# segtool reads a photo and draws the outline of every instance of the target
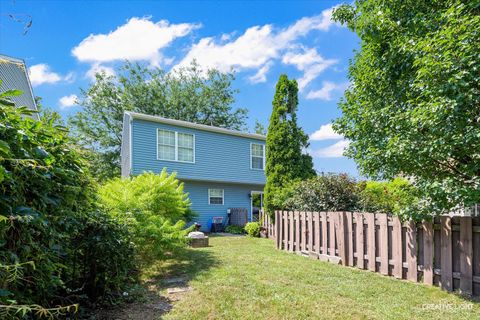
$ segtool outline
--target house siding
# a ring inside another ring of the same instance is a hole
[[[202,225],[201,231],[209,231],[208,226],[213,217],[223,217],[225,224],[227,217],[227,209],[232,208],[246,208],[248,211],[248,218],[250,221],[251,215],[251,200],[249,196],[251,191],[262,191],[264,186],[260,187],[257,185],[245,185],[222,183],[201,182],[193,181],[184,181],[184,191],[187,192],[192,203],[191,209],[199,215],[194,220]],[[214,205],[209,204],[208,191],[209,188],[224,189],[224,205]]]
[[[166,166],[168,172],[177,172],[177,177],[182,180],[189,180],[260,185],[265,185],[265,175],[263,170],[250,169],[250,143],[266,144],[263,140],[189,128],[143,120],[133,118],[132,122],[131,143],[132,149],[131,156],[131,174],[136,175],[148,170],[158,173]],[[187,163],[159,160],[157,158],[157,129],[171,130],[195,135],[195,163]]]
[[[32,89],[25,64],[23,60],[3,55],[0,55],[0,78],[2,81],[0,84],[0,92],[14,89],[22,91],[21,95],[10,97],[16,107],[24,106],[32,110],[38,111],[33,94]],[[31,118],[38,120],[40,116],[36,113],[34,113]]]

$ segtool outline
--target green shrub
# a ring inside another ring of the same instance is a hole
[[[359,192],[361,209],[368,212],[379,212],[390,213],[401,216],[405,218],[415,218],[417,213],[416,206],[418,203],[417,189],[407,180],[402,178],[397,178],[389,182],[369,181],[360,183]]]
[[[229,225],[225,228],[225,232],[233,234],[241,234],[245,233],[245,229],[243,227],[234,225]]]
[[[284,190],[283,199],[283,208],[291,210],[308,211],[353,211],[357,209],[359,201],[357,184],[355,180],[346,174],[331,174],[320,176],[307,180],[292,184],[289,188]]]
[[[259,237],[260,235],[260,224],[257,222],[250,222],[246,224],[244,228],[247,233],[248,236],[253,237]]]
[[[117,224],[96,208],[96,186],[90,175],[84,154],[71,143],[67,129],[59,124],[59,116],[55,113],[46,114],[38,122],[29,117],[33,112],[25,108],[16,108],[9,98],[21,92],[13,90],[0,94],[0,188],[3,192],[0,201],[0,304],[37,304],[46,307],[76,303],[85,297],[95,300],[121,289],[128,281],[133,249],[130,244],[125,228]]]
[[[192,216],[188,194],[183,192],[183,184],[176,179],[174,174],[169,174],[164,170],[158,175],[149,172],[130,178],[120,178],[112,179],[100,188],[99,193],[101,203],[113,218],[126,224],[133,236],[133,240],[143,261],[155,258],[160,258],[186,244],[186,234],[194,228],[185,229],[185,219]]]

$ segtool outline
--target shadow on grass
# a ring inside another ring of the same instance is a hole
[[[143,277],[147,283],[155,283],[161,289],[171,286],[175,283],[165,283],[165,281],[175,278],[184,278],[184,281],[177,281],[180,282],[187,282],[194,279],[199,275],[218,265],[218,262],[211,252],[201,249],[185,248],[173,253],[172,256],[166,259],[153,262],[145,268]]]

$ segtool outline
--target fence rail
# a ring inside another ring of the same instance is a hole
[[[348,212],[306,212],[276,211],[274,224],[265,214],[261,213],[262,225],[270,238],[274,238],[278,249],[305,255],[313,258],[368,270],[399,278],[438,286],[447,291],[457,290],[468,295],[480,295],[480,218],[443,216],[431,222],[426,221],[419,223],[411,221],[401,223],[399,218],[384,214]]]

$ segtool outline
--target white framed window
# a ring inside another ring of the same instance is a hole
[[[195,163],[195,138],[193,134],[181,133],[174,131],[161,129],[157,129],[157,159],[160,160],[174,161],[191,163]]]
[[[214,204],[215,205],[223,205],[224,203],[224,189],[208,189],[209,203],[210,205]]]
[[[251,148],[250,152],[251,158],[251,169],[262,170],[264,170],[265,166],[265,146],[266,145],[262,144],[251,143]]]

